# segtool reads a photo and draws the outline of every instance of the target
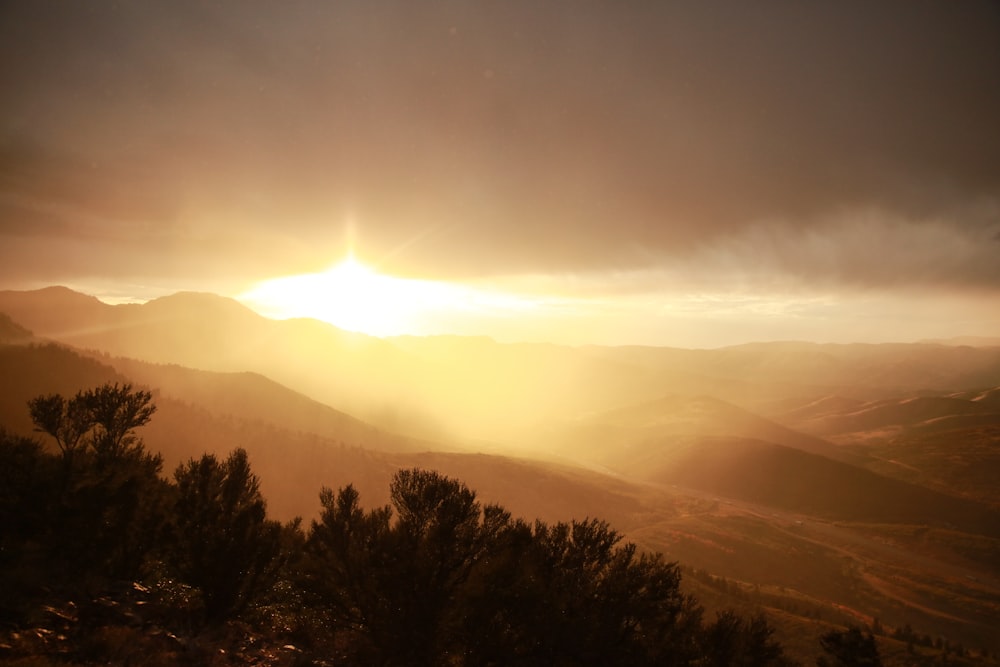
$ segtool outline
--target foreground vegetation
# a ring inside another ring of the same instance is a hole
[[[271,521],[245,451],[237,450],[224,459],[208,454],[177,467],[170,482],[161,478],[161,457],[147,452],[136,432],[156,412],[149,393],[107,384],[69,398],[42,395],[28,404],[34,424],[53,439],[56,449],[47,452],[37,440],[0,433],[0,623],[0,657],[8,664],[162,664],[607,665],[779,665],[789,663],[764,616],[724,612],[706,620],[699,602],[680,590],[680,568],[657,555],[641,554],[605,522],[594,519],[552,525],[513,518],[501,505],[482,505],[464,484],[432,471],[401,469],[391,481],[391,505],[365,510],[354,487],[320,491],[321,515],[309,526]],[[824,636],[825,665],[880,663],[873,636],[851,629]]]

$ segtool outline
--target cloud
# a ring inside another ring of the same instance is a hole
[[[854,289],[877,288],[925,289],[931,287],[946,289],[1000,289],[1000,267],[995,260],[1000,249],[1000,208],[994,204],[979,210],[967,210],[961,222],[945,218],[911,219],[876,209],[862,209],[843,212],[805,228],[783,223],[755,225],[705,247],[685,265],[684,272],[711,283],[711,273],[748,286],[778,285]]]
[[[656,3],[628,9],[589,1],[569,12],[533,2],[476,7],[449,1],[416,10],[401,2],[272,5],[264,2],[63,6],[54,13],[35,3],[6,4],[0,13],[0,87],[11,92],[0,114],[0,228],[6,272],[145,273],[162,281],[223,274],[265,277],[322,268],[343,254],[348,225],[364,258],[406,275],[462,278],[540,274],[676,273],[674,280],[831,283],[861,286],[919,284],[998,286],[1000,278],[989,258],[1000,199],[1000,42],[1000,9],[988,2],[926,4],[905,10],[890,3],[871,5]],[[65,250],[57,263],[46,251],[46,241]]]

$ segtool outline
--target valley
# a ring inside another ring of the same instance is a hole
[[[52,288],[35,292],[0,292],[0,377],[0,425],[15,433],[33,433],[25,403],[34,396],[57,392],[65,395],[106,382],[132,383],[152,390],[158,412],[141,433],[149,450],[163,453],[165,474],[202,453],[247,449],[274,518],[317,517],[319,488],[355,484],[366,508],[388,503],[388,481],[399,468],[422,467],[462,480],[480,496],[530,520],[606,519],[644,550],[659,551],[686,567],[685,585],[702,599],[709,614],[726,607],[764,609],[775,621],[780,639],[806,663],[814,659],[817,637],[829,628],[850,623],[882,626],[881,644],[897,664],[907,664],[906,643],[891,636],[903,628],[994,654],[1000,650],[995,630],[1000,603],[1000,348],[934,344],[842,346],[779,342],[708,350],[504,345],[485,339],[422,338],[379,339],[343,332],[318,322],[267,320],[230,301],[209,295],[179,295],[141,305],[110,306],[69,290]]]

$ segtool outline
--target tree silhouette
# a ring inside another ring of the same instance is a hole
[[[141,441],[134,433],[135,429],[148,423],[156,408],[151,402],[152,397],[149,391],[133,390],[131,384],[115,385],[103,385],[87,392],[81,396],[93,423],[91,441],[94,450],[100,461],[119,459],[135,453],[141,448]]]
[[[93,418],[79,392],[74,399],[68,400],[57,394],[36,397],[28,402],[29,410],[36,431],[47,433],[53,437],[60,451],[67,470],[72,467],[72,460],[79,448],[86,445],[83,439],[93,426]]]
[[[852,626],[844,631],[831,631],[821,636],[820,641],[821,646],[826,655],[820,656],[817,660],[818,667],[881,667],[881,660],[874,636],[870,633],[863,633],[857,626]]]
[[[431,470],[398,470],[389,486],[391,504],[365,511],[354,486],[320,492],[322,512],[306,534],[295,521],[285,527],[267,519],[265,502],[245,451],[237,448],[224,461],[209,453],[178,466],[171,483],[159,478],[160,458],[146,452],[136,432],[154,413],[150,393],[106,384],[66,400],[58,395],[41,396],[28,403],[36,428],[54,437],[59,452],[46,453],[37,442],[0,432],[0,582],[6,594],[0,601],[0,619],[21,628],[55,599],[81,601],[74,612],[56,617],[76,627],[78,646],[62,656],[85,663],[114,661],[99,643],[78,639],[141,618],[165,628],[205,629],[195,615],[220,636],[238,627],[270,620],[272,631],[295,633],[304,661],[313,656],[347,665],[729,665],[775,667],[786,662],[763,615],[747,619],[727,611],[705,626],[697,600],[681,592],[679,567],[656,554],[643,554],[604,521],[591,519],[550,524],[514,519],[501,505],[482,504],[466,485]],[[873,638],[853,629],[823,636],[820,666],[880,664]]]
[[[78,392],[74,398],[68,400],[57,394],[37,397],[29,401],[29,410],[37,431],[44,432],[54,437],[63,455],[74,451],[82,444],[89,444],[98,452],[104,452],[109,456],[120,455],[124,449],[139,441],[133,430],[147,424],[157,407],[151,403],[152,397],[150,391],[134,390],[130,384],[119,385],[115,383],[102,385],[90,390]],[[90,437],[86,442],[80,443],[88,433]]]
[[[61,556],[70,575],[94,568],[106,575],[125,578],[136,575],[150,547],[159,517],[161,456],[148,454],[135,430],[148,422],[155,409],[148,391],[134,390],[130,384],[120,385],[115,383],[80,392],[68,400],[58,394],[36,397],[28,402],[29,412],[37,430],[53,436],[62,456],[63,470],[56,495],[51,500],[49,543],[53,553]]]
[[[0,523],[4,528],[0,533],[0,546],[7,540],[21,539],[38,533],[44,521],[44,513],[47,502],[50,471],[39,443],[32,439],[15,435],[0,427]],[[6,550],[0,548],[0,556],[7,554]]]
[[[398,471],[391,485],[392,506],[362,511],[356,490],[349,485],[336,494],[326,488],[321,495],[323,510],[319,521],[313,522],[307,544],[309,559],[307,586],[342,638],[333,644],[347,649],[339,657],[348,662],[384,664],[613,664],[630,665],[680,663],[697,655],[701,612],[693,599],[680,593],[678,568],[657,555],[640,555],[604,522],[593,520],[531,527],[493,504],[483,508],[465,485],[436,473],[414,469]]]
[[[454,640],[455,629],[448,616],[484,545],[480,525],[481,510],[474,493],[462,484],[433,472],[405,469],[394,476],[390,490],[396,521],[389,506],[365,512],[360,508],[358,492],[349,485],[335,494],[327,488],[320,494],[323,511],[319,521],[312,524],[308,549],[313,560],[312,585],[321,593],[332,614],[332,622],[351,636],[357,659],[374,659],[374,655],[390,664],[435,664],[435,657],[449,653]]]
[[[37,576],[39,556],[39,541],[44,539],[49,523],[49,507],[56,470],[54,457],[46,456],[37,440],[15,435],[0,427],[0,592],[0,623],[16,619],[23,604],[39,586]]]
[[[167,556],[183,580],[202,591],[206,620],[213,624],[240,611],[264,589],[273,571],[280,548],[281,524],[266,519],[266,504],[260,492],[258,478],[252,473],[246,451],[237,448],[221,464],[214,455],[206,454],[199,460],[191,459],[175,471],[176,495],[173,517],[173,542]]]
[[[787,664],[782,647],[773,638],[774,629],[770,627],[763,615],[758,614],[749,618],[742,617],[730,609],[718,614],[715,622],[705,628],[703,636],[703,651],[705,655],[705,664],[717,667],[761,667]]]
[[[551,527],[537,521],[534,531],[534,562],[525,579],[535,586],[534,615],[529,622],[541,630],[535,640],[534,658],[544,663],[631,665],[681,663],[695,656],[702,612],[694,600],[680,592],[680,572],[675,563],[667,563],[657,554],[638,554],[634,543],[621,544],[622,536],[601,520],[559,523]]]

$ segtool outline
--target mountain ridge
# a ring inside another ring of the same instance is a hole
[[[337,405],[369,422],[421,438],[513,441],[537,430],[538,423],[576,418],[596,411],[636,404],[669,394],[710,395],[767,418],[787,412],[789,405],[805,396],[842,395],[866,401],[889,399],[905,392],[954,392],[1000,386],[1000,349],[911,344],[843,345],[804,343],[759,343],[708,350],[637,347],[622,348],[513,345],[477,338],[400,337],[382,339],[344,331],[315,319],[271,320],[228,298],[204,293],[180,293],[142,304],[111,306],[63,288],[29,292],[0,292],[0,310],[38,335],[123,357],[217,371],[253,370],[325,404]],[[84,304],[79,312],[58,306],[58,302]]]
[[[890,625],[929,628],[978,646],[990,644],[991,599],[997,599],[995,554],[1000,552],[1000,539],[965,530],[992,532],[994,512],[879,475],[776,444],[730,437],[674,438],[669,447],[687,446],[686,456],[669,458],[663,468],[647,462],[645,480],[503,455],[463,452],[377,450],[352,437],[336,438],[305,430],[293,432],[261,413],[268,399],[250,400],[259,387],[275,389],[271,378],[243,372],[221,373],[217,389],[205,388],[204,393],[232,391],[227,384],[248,381],[244,411],[208,409],[194,399],[179,400],[170,393],[184,394],[185,382],[197,382],[207,371],[167,369],[183,376],[170,391],[153,390],[158,412],[141,433],[149,448],[165,453],[167,475],[180,462],[209,450],[221,455],[235,446],[247,448],[274,517],[316,516],[318,488],[355,484],[367,508],[387,503],[387,481],[396,469],[415,466],[436,469],[480,491],[482,502],[499,502],[516,515],[551,521],[591,517],[609,520],[646,548],[737,580],[743,588],[768,590],[769,609],[799,609],[796,622],[815,630],[814,613],[829,621],[830,608],[877,615]],[[25,397],[56,391],[68,395],[103,382],[127,382],[129,368],[154,374],[164,368],[96,353],[82,354],[61,344],[0,345],[0,374],[9,380],[0,392],[0,424],[30,433]],[[893,515],[891,506],[871,513],[871,503],[849,486],[814,477],[829,470],[878,488],[915,489],[932,512],[922,517],[919,510]],[[909,588],[904,603],[884,593],[888,582]],[[719,399],[701,397],[700,407],[718,406]],[[606,410],[625,419],[629,405]],[[968,396],[990,398],[991,390],[969,391]],[[4,399],[15,384],[21,387],[19,397]],[[810,493],[820,501],[803,502],[798,494]],[[699,406],[699,396],[678,398]],[[791,479],[797,470],[819,470]],[[6,415],[15,413],[21,421],[14,425]],[[844,501],[830,513],[824,505]],[[867,518],[901,523],[866,523]],[[837,491],[853,497],[849,504]],[[703,471],[711,466],[716,478]],[[427,440],[428,449],[441,446]]]

